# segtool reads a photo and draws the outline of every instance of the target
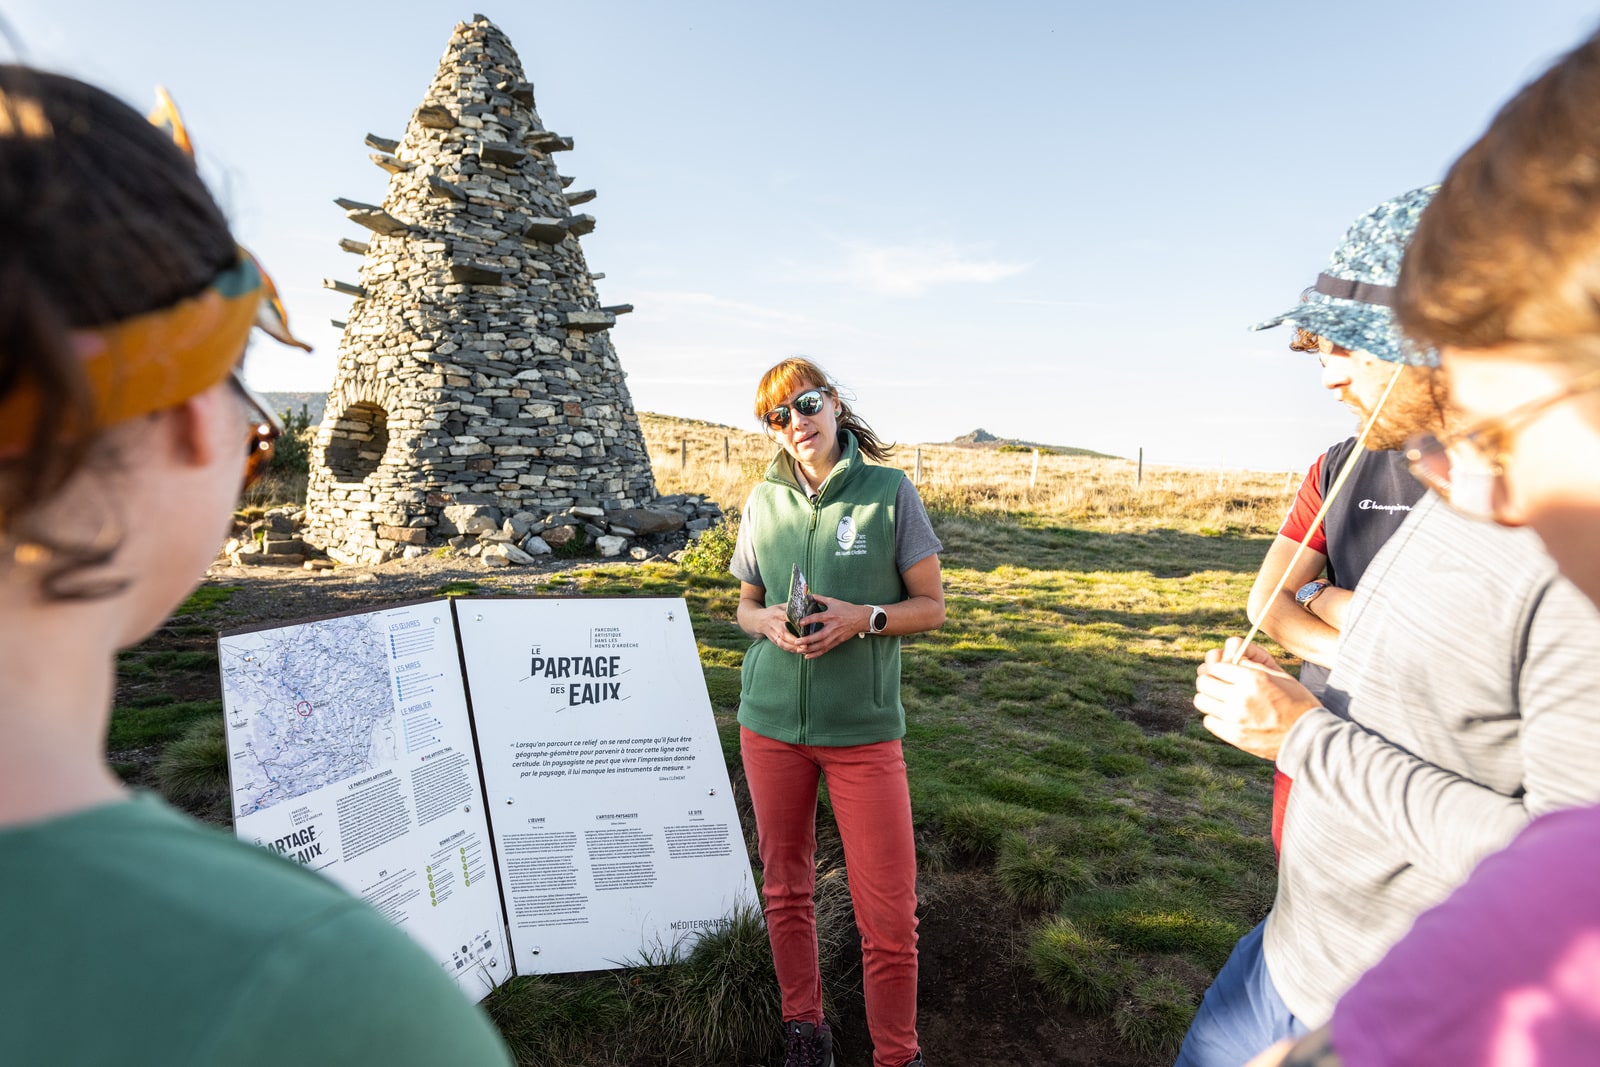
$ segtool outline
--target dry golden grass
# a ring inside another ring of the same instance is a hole
[[[932,510],[997,518],[1024,513],[1055,518],[1086,526],[1163,527],[1198,532],[1272,533],[1277,529],[1299,479],[1291,473],[1202,470],[1146,465],[1139,483],[1134,461],[1040,454],[1020,453],[934,444],[898,446],[890,461],[915,476],[920,452],[919,492]],[[777,449],[764,434],[686,419],[641,412],[641,423],[661,493],[704,493],[729,510],[740,509]]]

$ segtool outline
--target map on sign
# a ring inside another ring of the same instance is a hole
[[[219,644],[232,766],[235,816],[249,815],[355,775],[395,763],[400,750],[391,664],[397,653],[396,638],[380,628],[378,619],[370,615],[337,618],[232,636]]]

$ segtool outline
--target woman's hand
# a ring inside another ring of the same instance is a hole
[[[786,651],[793,653],[800,653],[797,641],[788,626],[786,605],[765,606],[765,591],[762,587],[747,583],[741,583],[741,598],[737,610],[737,622],[746,634],[755,639],[765,638]]]
[[[1252,644],[1244,650],[1244,657],[1237,665],[1231,661],[1240,651],[1240,638],[1230,638],[1223,649],[1211,649],[1206,655],[1206,661],[1197,670],[1195,707],[1204,714],[1203,725],[1216,736],[1242,750],[1274,761],[1287,732],[1305,713],[1319,706],[1318,699],[1285,672],[1266,651]]]
[[[797,653],[803,651],[788,624],[786,605],[776,605],[769,608],[761,608],[754,619],[756,626],[751,635],[757,637],[764,637],[787,652]]]
[[[867,630],[869,623],[869,611],[867,607],[836,598],[813,593],[813,599],[826,609],[805,617],[804,623],[807,628],[818,626],[815,631],[796,640],[797,650],[808,659],[815,659],[847,640]]]

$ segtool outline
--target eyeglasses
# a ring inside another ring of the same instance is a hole
[[[1325,337],[1317,336],[1315,346],[1311,351],[1317,351],[1320,365],[1326,368],[1329,359],[1334,357],[1343,358],[1352,358],[1354,354],[1352,350],[1336,343]]]
[[[249,405],[252,422],[242,489],[247,489],[265,473],[275,450],[275,443],[283,432],[283,427],[268,405],[251,391],[245,383],[238,369],[230,373],[230,381]]]
[[[806,391],[795,398],[791,404],[779,405],[760,416],[767,426],[776,429],[786,428],[791,423],[792,411],[807,417],[816,416],[822,410],[828,390],[823,387]]]
[[[1413,476],[1463,514],[1473,518],[1493,520],[1504,497],[1503,479],[1506,457],[1512,435],[1559,402],[1600,388],[1600,371],[1584,375],[1558,391],[1530,401],[1459,432],[1442,436],[1422,434],[1407,441],[1404,453]],[[1457,463],[1457,459],[1470,457],[1468,464]]]

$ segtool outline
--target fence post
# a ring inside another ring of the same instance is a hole
[[[922,451],[919,446],[915,451],[915,458],[913,480],[913,485],[920,485],[922,480]]]
[[[1035,488],[1038,474],[1040,458],[1040,453],[1039,449],[1035,448],[1032,454],[1032,468],[1030,478],[1030,492]]]
[[[1138,461],[1136,477],[1136,489],[1142,485],[1143,450],[1141,446],[1138,451]]]
[[[687,438],[682,438],[680,444],[680,465],[681,469],[686,469],[687,465]]]
[[[731,452],[730,437],[725,434],[724,443],[724,462],[726,464],[731,462]]]

